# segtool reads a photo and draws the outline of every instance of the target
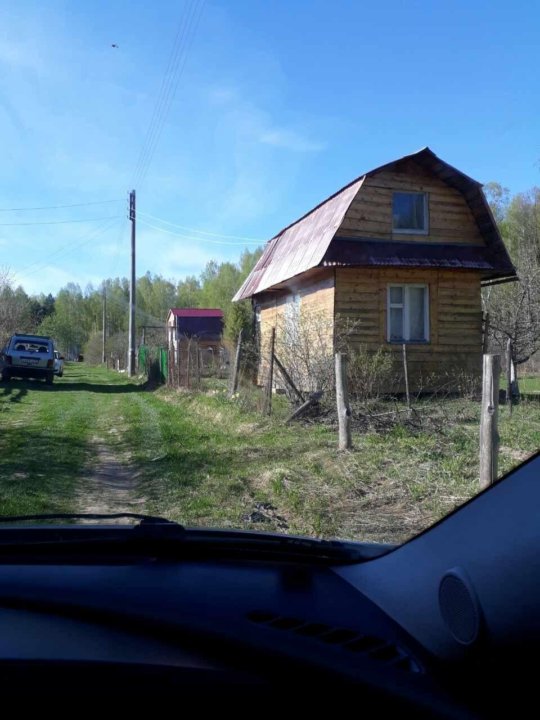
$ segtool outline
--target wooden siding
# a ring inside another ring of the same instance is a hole
[[[282,343],[287,310],[292,302],[294,294],[298,294],[300,298],[299,312],[300,316],[299,322],[308,327],[317,325],[321,336],[332,351],[333,347],[334,295],[334,270],[327,270],[313,278],[297,278],[288,289],[284,289],[276,293],[267,293],[259,295],[256,301],[260,309],[260,350],[261,354],[259,366],[258,383],[263,385],[267,374],[270,337],[272,327],[276,327],[276,355],[280,356],[280,347]],[[275,372],[275,377],[279,383],[279,374]]]
[[[383,170],[365,178],[361,188],[352,202],[336,234],[338,236],[356,236],[383,240],[428,242],[461,243],[484,245],[484,241],[471,211],[463,195],[412,161],[408,161],[395,166],[393,170]],[[413,234],[393,232],[392,225],[392,199],[393,191],[424,192],[428,194],[428,234]]]
[[[396,366],[401,366],[401,344],[387,342],[387,288],[390,283],[425,283],[429,290],[429,311],[430,339],[427,343],[408,343],[408,358],[412,378],[416,386],[430,375],[463,371],[477,373],[481,368],[482,342],[482,320],[480,286],[480,273],[471,271],[403,269],[386,268],[382,269],[338,268],[336,272],[335,303],[336,318],[344,318],[359,323],[352,336],[353,344],[361,344],[374,351],[381,347],[393,354]]]

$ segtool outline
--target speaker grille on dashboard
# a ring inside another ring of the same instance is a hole
[[[455,640],[464,645],[471,645],[477,640],[480,629],[480,610],[477,600],[470,584],[459,570],[451,570],[442,578],[439,588],[439,603],[442,617]]]

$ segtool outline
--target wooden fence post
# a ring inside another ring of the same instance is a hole
[[[405,381],[406,397],[407,407],[410,411],[410,403],[409,382],[408,373],[407,354],[406,345],[404,342],[402,345],[403,364]]]
[[[339,450],[352,449],[351,423],[351,412],[349,402],[347,380],[347,356],[339,351],[335,356],[335,366],[336,396],[338,420],[339,432]]]
[[[483,338],[482,342],[483,350],[483,354],[486,354],[488,350],[489,340],[489,323],[490,319],[489,312],[486,311],[484,315],[483,332]]]
[[[264,408],[264,413],[270,416],[272,409],[272,401],[273,379],[274,354],[275,344],[275,326],[271,329],[269,360],[269,365],[266,389]]]
[[[512,342],[509,337],[507,341],[506,354],[506,402],[508,406],[510,414],[512,414],[513,389],[512,374]]]
[[[231,377],[229,383],[229,388],[228,397],[230,398],[237,392],[238,388],[238,380],[240,365],[240,359],[242,339],[242,330],[240,330],[238,337],[236,350],[234,363]]]
[[[484,489],[495,483],[497,476],[497,465],[499,440],[497,423],[498,417],[499,384],[500,368],[500,355],[484,354],[483,361],[482,404],[481,409],[480,432],[480,489]]]

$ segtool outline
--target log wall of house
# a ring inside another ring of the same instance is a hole
[[[384,170],[365,178],[363,184],[348,210],[336,235],[341,236],[356,236],[373,239],[414,242],[460,243],[484,245],[484,241],[469,207],[463,195],[412,161],[395,164],[391,170]],[[392,201],[393,191],[424,192],[428,194],[429,230],[428,234],[413,234],[394,232],[392,228]]]
[[[264,384],[267,376],[271,331],[272,327],[276,327],[276,353],[279,357],[280,349],[284,336],[288,309],[292,303],[295,294],[299,295],[299,320],[303,333],[309,332],[318,338],[318,342],[328,345],[331,353],[333,346],[334,308],[334,270],[318,271],[310,276],[290,282],[288,287],[277,292],[259,295],[256,300],[260,313],[259,333],[260,339],[260,357],[258,383]]]
[[[401,367],[402,344],[387,342],[387,289],[389,284],[425,283],[429,290],[429,311],[430,341],[425,343],[407,343],[407,352],[411,379],[417,388],[433,373],[438,375],[437,382],[447,373],[453,374],[462,370],[468,373],[477,373],[481,372],[482,352],[482,319],[480,285],[480,273],[471,271],[386,268],[336,268],[335,309],[336,317],[347,318],[358,325],[351,337],[353,344],[364,345],[370,350],[376,351],[380,347],[392,353],[397,368]]]

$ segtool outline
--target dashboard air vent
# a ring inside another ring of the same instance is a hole
[[[406,650],[392,642],[374,636],[362,634],[355,630],[338,627],[333,627],[327,624],[312,622],[294,617],[288,617],[265,611],[253,611],[247,615],[248,620],[259,625],[263,625],[283,632],[287,632],[310,638],[329,645],[340,646],[345,650],[354,653],[364,654],[375,660],[405,671],[416,673],[423,672],[421,666]]]

